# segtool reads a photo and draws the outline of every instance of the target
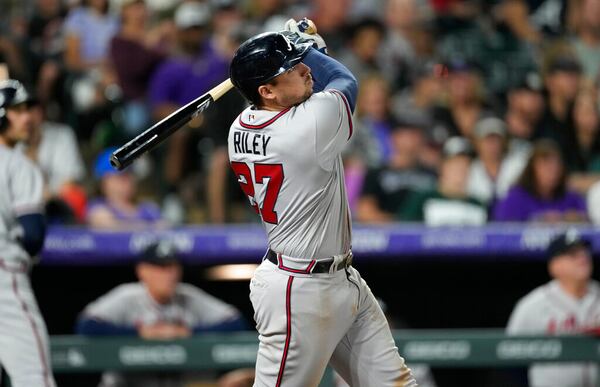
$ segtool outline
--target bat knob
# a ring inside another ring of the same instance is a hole
[[[122,168],[122,164],[115,154],[112,154],[110,158],[110,163],[114,169],[121,170]]]

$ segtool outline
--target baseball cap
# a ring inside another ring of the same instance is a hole
[[[564,233],[559,235],[552,239],[548,246],[547,251],[548,260],[560,255],[567,252],[571,249],[575,247],[581,246],[589,248],[591,247],[591,242],[581,236],[577,230],[571,229]]]
[[[543,82],[541,77],[539,73],[535,72],[528,72],[518,81],[516,85],[512,87],[512,90],[525,90],[535,92],[541,92],[543,88]]]
[[[548,71],[549,73],[553,73],[559,71],[574,73],[581,73],[582,69],[580,63],[574,58],[567,56],[563,56],[565,57],[560,57],[554,60],[549,64]]]
[[[171,264],[180,262],[177,256],[177,250],[175,245],[171,241],[167,240],[163,240],[152,244],[145,248],[139,258],[138,262],[148,263],[153,265],[162,266],[167,266]]]
[[[174,21],[177,28],[181,29],[185,29],[193,27],[202,27],[207,25],[210,19],[211,14],[210,7],[203,3],[193,1],[191,2],[183,2],[177,9],[174,16]]]
[[[101,179],[105,176],[112,174],[116,174],[121,173],[111,166],[110,162],[110,158],[113,152],[118,149],[115,147],[111,147],[102,151],[97,157],[94,164],[94,175],[97,179]]]
[[[455,156],[462,155],[469,156],[469,157],[473,155],[473,149],[470,142],[466,138],[458,136],[454,136],[449,138],[444,142],[442,151],[443,157],[447,159]]]
[[[507,130],[506,125],[502,119],[495,117],[487,117],[481,119],[475,124],[474,133],[475,137],[480,139],[488,136],[494,134],[503,137],[507,137]]]

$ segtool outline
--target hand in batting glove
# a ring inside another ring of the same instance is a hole
[[[290,19],[285,23],[284,30],[292,33],[290,34],[286,34],[294,43],[311,42],[314,48],[327,55],[327,47],[324,40],[317,32],[317,28],[313,22],[306,18],[304,18],[298,22],[293,19]]]

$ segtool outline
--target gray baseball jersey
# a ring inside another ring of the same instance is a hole
[[[18,216],[41,212],[43,183],[41,173],[34,164],[21,153],[0,145],[0,208],[0,364],[8,373],[13,387],[51,387],[55,386],[50,367],[47,332],[31,287],[28,272],[32,259],[19,243],[19,239],[23,234],[23,230],[18,221]]]
[[[4,187],[0,191],[0,258],[12,264],[28,264],[31,258],[18,241],[19,237],[23,235],[23,231],[16,217],[26,214],[42,212],[43,200],[43,180],[40,170],[22,153],[0,145],[0,187]]]
[[[278,112],[246,108],[232,125],[229,133],[228,148],[231,165],[241,185],[251,204],[260,215],[266,229],[271,249],[287,256],[311,258],[324,258],[345,253],[350,249],[351,233],[350,215],[345,190],[343,167],[340,153],[352,134],[351,111],[343,95],[334,89],[314,94],[305,102]]]
[[[142,283],[130,283],[121,285],[112,290],[87,306],[83,312],[84,318],[93,318],[119,325],[128,326],[147,325],[160,322],[181,324],[190,328],[214,325],[235,318],[239,317],[239,313],[234,307],[229,305],[196,287],[183,283],[178,285],[175,296],[169,304],[158,304],[150,296]]]
[[[587,293],[582,299],[576,300],[564,292],[557,281],[552,281],[535,289],[518,302],[510,317],[507,329],[508,334],[564,334],[577,333],[589,329],[600,327],[600,285],[595,281],[591,282]],[[598,385],[598,365],[590,363],[546,363],[533,365],[528,372],[531,387],[548,387],[552,386],[571,387],[590,387]]]
[[[375,298],[357,270],[351,267],[328,273],[311,274],[315,260],[343,257],[351,248],[351,220],[345,188],[343,167],[340,154],[353,133],[352,113],[344,95],[336,90],[331,89],[311,95],[305,102],[278,112],[246,108],[232,125],[229,133],[228,148],[231,165],[245,194],[261,217],[267,233],[270,248],[278,254],[279,266],[265,259],[254,274],[250,284],[250,295],[260,341],[257,357],[255,387],[288,386],[317,386],[328,362],[352,386],[369,387],[398,386],[409,387],[417,386],[411,373],[399,355],[384,315]]]

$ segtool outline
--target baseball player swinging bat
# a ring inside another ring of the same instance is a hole
[[[174,112],[151,127],[115,151],[112,155],[110,161],[112,166],[118,170],[122,170],[128,166],[136,159],[146,152],[152,149],[162,142],[169,136],[196,116],[209,107],[211,103],[217,100],[221,97],[234,86],[229,78],[206,93]]]

